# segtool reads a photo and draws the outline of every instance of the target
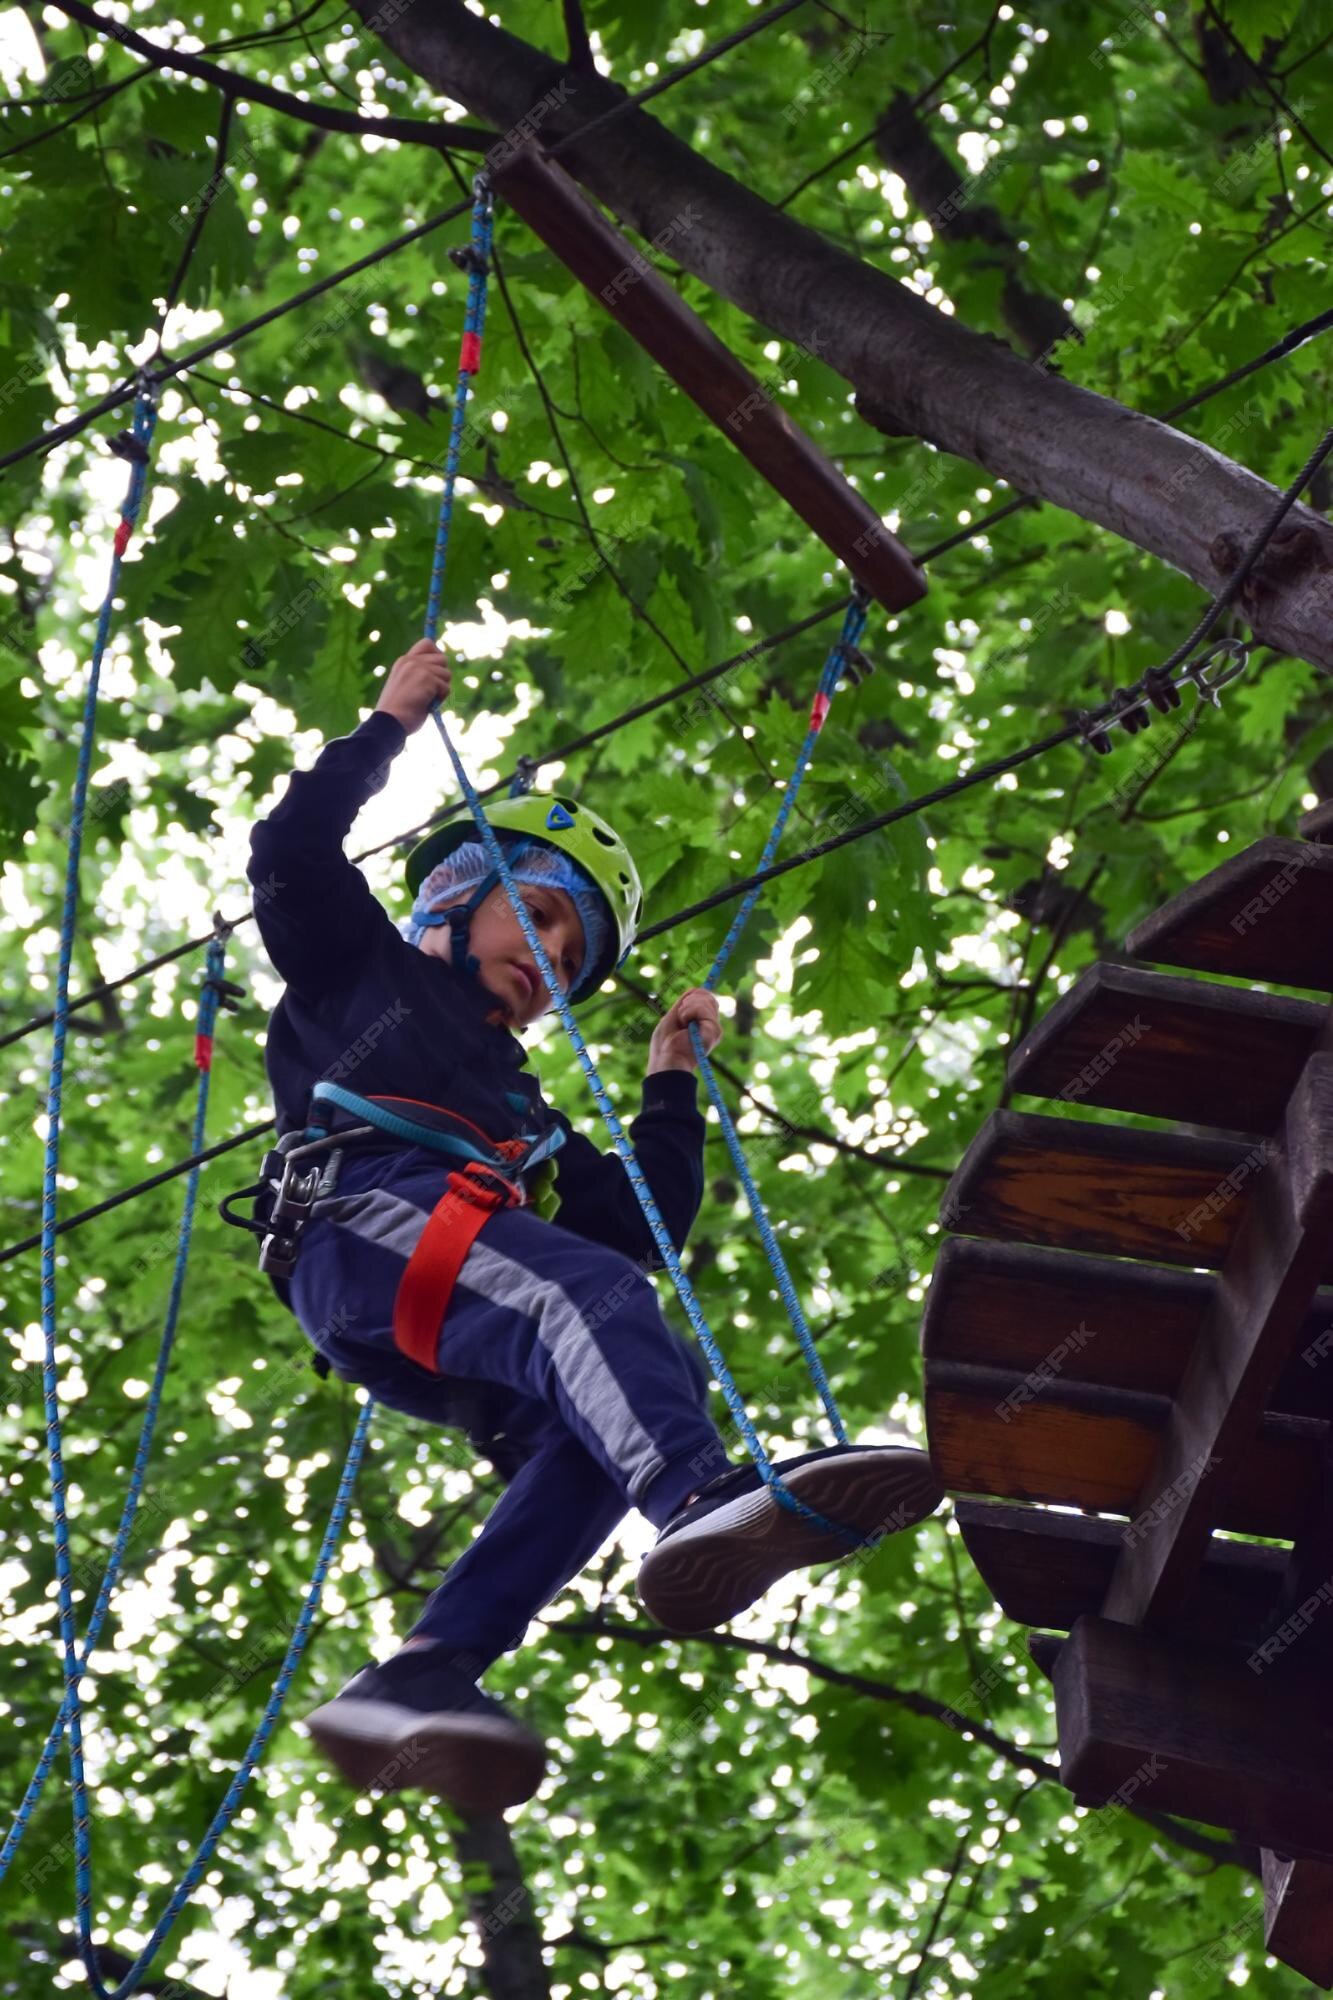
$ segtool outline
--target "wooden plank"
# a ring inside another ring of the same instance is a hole
[[[931,1461],[943,1485],[952,1493],[1089,1508],[1096,1512],[1133,1517],[1134,1542],[1150,1538],[1159,1524],[1141,1501],[1171,1406],[1168,1400],[1057,1380],[1030,1403],[1012,1400],[1023,1379],[1003,1371],[940,1362],[925,1382],[925,1411]],[[1217,1484],[1215,1525],[1234,1532],[1292,1541],[1318,1490],[1326,1425],[1312,1418],[1266,1417],[1224,1484]]]
[[[555,255],[685,392],[887,610],[901,610],[926,594],[926,577],[872,507],[679,295],[540,148],[531,144],[508,150],[502,163],[488,162],[493,187]]]
[[[1079,1617],[1098,1613],[1113,1572],[1124,1531],[1122,1522],[1101,1517],[1055,1512],[1048,1508],[959,1500],[954,1513],[969,1554],[982,1579],[1006,1615],[1020,1624],[1068,1632]],[[1253,1635],[1271,1614],[1281,1586],[1286,1561],[1280,1548],[1214,1539],[1209,1545],[1192,1604],[1192,1635],[1202,1644],[1251,1650]]]
[[[1165,1626],[1188,1616],[1188,1587],[1206,1545],[1218,1500],[1251,1452],[1251,1443],[1271,1386],[1305,1319],[1333,1238],[1333,1054],[1310,1056],[1288,1108],[1279,1151],[1266,1163],[1245,1203],[1242,1220],[1176,1398],[1137,1511],[1166,1510],[1151,1532],[1126,1543],[1104,1607],[1108,1619]]]
[[[1209,1269],[1222,1265],[1265,1153],[1265,1142],[1161,1132],[1006,1111],[995,1111],[977,1132],[950,1184],[940,1213],[958,1218],[967,1233]],[[1326,1274],[1333,1276],[1333,1242],[1329,1245]]]
[[[1198,883],[1184,890],[1129,933],[1127,952],[1140,960],[1333,993],[1333,847],[1269,836],[1229,859]]]
[[[1107,962],[1092,965],[1057,1002],[1017,1049],[1008,1066],[1009,1085],[1019,1092],[1246,1133],[1265,1134],[1274,1129],[1323,1026],[1327,1009],[1320,1004],[1152,972],[1141,967]]]
[[[970,1237],[946,1239],[936,1259],[922,1319],[921,1344],[927,1376],[935,1362],[954,1360],[1010,1370],[1035,1392],[1054,1377],[1167,1396],[1176,1394],[1218,1280],[1210,1274]],[[1272,1413],[1325,1416],[1333,1410],[1333,1289],[1317,1294],[1266,1405]]]
[[[1333,1826],[1328,1807],[1333,1790],[1333,1738],[1324,1683],[1318,1676],[1282,1685],[1267,1683],[1226,1654],[1100,1618],[1081,1618],[1054,1663],[1062,1780],[1086,1807],[1139,1805],[1204,1821],[1293,1855],[1333,1858]]]
[[[1333,1865],[1315,1860],[1296,1860],[1265,1847],[1261,1856],[1265,1906],[1265,1941],[1268,1951],[1323,1990],[1333,1989]]]

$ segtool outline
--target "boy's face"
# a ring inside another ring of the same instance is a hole
[[[480,984],[497,998],[508,1023],[518,1030],[532,1025],[549,1007],[549,994],[503,885],[496,885],[473,914],[469,926],[469,951],[478,960]],[[558,887],[520,883],[518,889],[562,990],[566,994],[581,973],[584,947],[582,924],[572,898]],[[447,925],[428,928],[418,947],[424,952],[452,960],[452,937]]]

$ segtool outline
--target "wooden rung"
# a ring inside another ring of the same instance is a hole
[[[1269,1951],[1324,1991],[1333,1989],[1333,1865],[1315,1860],[1295,1860],[1265,1847],[1261,1856],[1265,1906],[1265,1942]]]
[[[941,1212],[964,1233],[1212,1269],[1223,1263],[1265,1155],[1263,1142],[1170,1133],[998,1110],[979,1129],[950,1183]],[[1324,1274],[1333,1277],[1333,1242]]]
[[[1092,965],[1058,1001],[1019,1047],[1007,1067],[1011,1087],[1028,1094],[1259,1135],[1272,1131],[1326,1020],[1327,1009],[1320,1004],[1177,977],[1112,962]]]
[[[936,1362],[953,1360],[1006,1369],[1027,1381],[1033,1395],[1054,1378],[1170,1396],[1178,1390],[1195,1337],[1203,1324],[1218,1279],[1208,1274],[977,1238],[957,1237],[944,1241],[935,1264],[922,1320],[921,1343],[927,1376]],[[1333,1290],[1317,1292],[1291,1354],[1266,1402],[1270,1413],[1323,1416],[1333,1404]]]
[[[1269,836],[1232,857],[1196,884],[1184,890],[1137,927],[1127,939],[1127,953],[1141,960],[1333,993],[1333,847]]]
[[[1013,1401],[1024,1380],[1011,1372],[973,1367],[963,1363],[938,1363],[925,1379],[925,1410],[931,1461],[943,1485],[952,1493],[1088,1508],[1100,1513],[1141,1517],[1141,1496],[1156,1460],[1157,1446],[1171,1406],[1167,1399],[1057,1380],[1031,1402]],[[1326,1424],[1310,1418],[1268,1416],[1215,1495],[1214,1526],[1237,1533],[1293,1541],[1319,1491]],[[1147,1517],[1140,1519],[1132,1547],[1150,1537],[1154,1530]]]
[[[665,279],[589,200],[561,166],[531,142],[492,157],[488,167],[494,187],[522,219],[768,481],[795,512],[887,610],[903,609],[926,594],[926,575],[870,504]],[[679,219],[682,232],[691,228],[688,207]]]
[[[970,1558],[1005,1614],[1020,1624],[1067,1632],[1079,1617],[1098,1613],[1110,1581],[1124,1530],[1120,1521],[1001,1503],[960,1500],[954,1511]],[[1210,1543],[1191,1602],[1191,1633],[1201,1644],[1252,1649],[1253,1640],[1277,1602],[1285,1564],[1282,1549],[1215,1539]]]
[[[1084,1806],[1129,1805],[1182,1814],[1294,1855],[1333,1859],[1333,1734],[1327,1723],[1327,1690],[1320,1677],[1264,1677],[1226,1654],[1099,1618],[1082,1618],[1059,1653],[1054,1669],[1062,1780]]]

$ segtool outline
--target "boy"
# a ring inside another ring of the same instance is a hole
[[[847,1554],[848,1547],[772,1500],[753,1466],[732,1467],[706,1409],[708,1376],[693,1346],[668,1328],[646,1274],[661,1263],[622,1160],[599,1151],[545,1104],[518,1039],[550,1001],[519,922],[467,815],[435,831],[408,860],[413,916],[400,932],[341,849],[352,822],[402,746],[450,691],[450,670],[434,642],[421,640],[393,664],[374,712],[348,737],[330,742],[252,834],[250,871],[260,935],[287,988],[271,1019],[265,1052],[280,1134],[349,1133],[301,1231],[299,1254],[274,1285],[329,1368],[387,1405],[467,1434],[510,1482],[474,1541],[448,1572],[397,1654],[365,1669],[307,1719],[312,1735],[355,1786],[430,1790],[466,1810],[498,1810],[531,1797],[545,1768],[542,1741],[475,1683],[604,1543],[632,1504],[661,1531],[637,1585],[647,1610],[674,1631],[707,1630],[750,1605],[783,1573]],[[619,837],[581,803],[533,795],[497,803],[489,814],[561,988],[575,1003],[595,993],[631,945],[640,907],[639,879]],[[681,1250],[703,1194],[703,1136],[688,1023],[713,1047],[722,1033],[715,996],[692,988],[654,1028],[633,1145],[675,1247]],[[919,1450],[855,1446],[781,1461],[777,1468],[807,1506],[870,1537],[924,1518],[942,1497]]]

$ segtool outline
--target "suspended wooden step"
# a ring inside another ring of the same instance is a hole
[[[1025,1245],[958,1237],[947,1240],[939,1251],[927,1299],[920,1336],[927,1380],[935,1379],[939,1362],[955,1361],[1007,1371],[1021,1382],[1016,1404],[1030,1402],[1048,1381],[1083,1382],[1170,1398],[1177,1391],[1218,1282],[1213,1275]],[[1316,1292],[1294,1346],[1268,1396],[1265,1408],[1273,1414],[1321,1417],[1328,1407],[1320,1369],[1333,1367],[1333,1290]]]
[[[1102,1517],[1056,1512],[1049,1508],[976,1501],[958,1501],[955,1514],[971,1559],[1007,1616],[1026,1626],[1068,1632],[1079,1618],[1097,1613],[1111,1580],[1123,1535],[1123,1523]],[[1214,1539],[1203,1564],[1193,1602],[1194,1636],[1204,1643],[1251,1651],[1253,1635],[1276,1608],[1286,1559],[1282,1549]]]
[[[1127,953],[1142,960],[1270,983],[1333,992],[1333,850],[1315,843],[1270,837],[1231,858],[1193,887],[1186,889],[1129,934]]]
[[[1008,1073],[1013,1089],[1082,1109],[1065,1117],[1004,1110],[987,1120],[959,1165],[941,1211],[956,1238],[941,1249],[922,1326],[927,1428],[933,1465],[958,1504],[965,1546],[1004,1611],[1034,1628],[1033,1653],[1055,1685],[1063,1777],[1080,1801],[1181,1813],[1264,1844],[1267,1946],[1321,1986],[1333,1986],[1333,1725],[1327,1714],[1333,1647],[1333,1013],[1325,1003],[1166,974],[1120,958],[1088,970],[1016,1049]],[[1333,993],[1333,802],[1302,824],[1305,840],[1266,839],[1228,861],[1130,934],[1128,956],[1226,977]],[[1175,1132],[1084,1116],[1095,1108],[1191,1126]]]
[[[1007,1069],[1011,1087],[1027,1094],[1254,1134],[1271,1132],[1320,1033],[1326,1009],[1315,1003],[1164,975],[1128,965],[1101,963],[1089,968],[1018,1048]]]
[[[985,1121],[949,1185],[944,1207],[970,1233],[1187,1266],[1216,1267],[1226,1259],[1243,1205],[1239,1198],[1254,1185],[1264,1157],[1263,1142],[1195,1136],[1003,1111]],[[1333,1239],[1329,1240],[1328,1275],[1333,1279]]]
[[[1060,1734],[1061,1776],[1081,1805],[1151,1801],[1153,1808],[1231,1827],[1239,1835],[1293,1854],[1333,1860],[1333,1728],[1323,1676],[1257,1678],[1245,1663],[1183,1640],[1164,1642],[1133,1628],[1095,1617],[1080,1619],[1055,1664],[1053,1677]]]

